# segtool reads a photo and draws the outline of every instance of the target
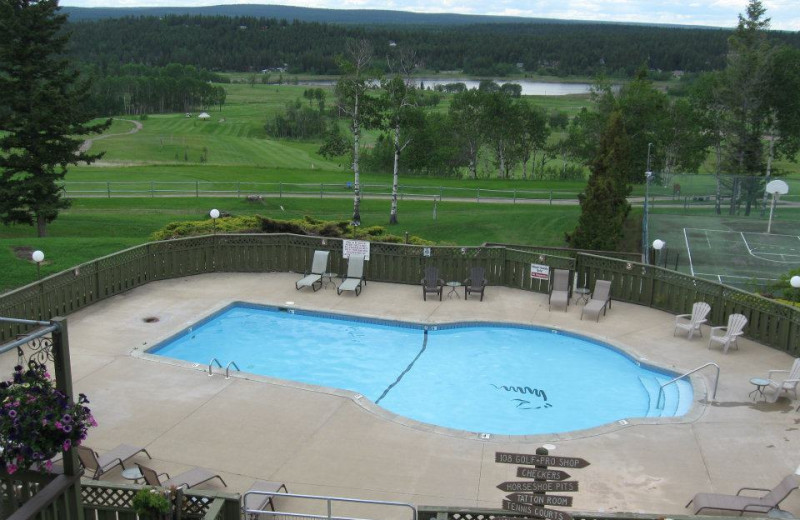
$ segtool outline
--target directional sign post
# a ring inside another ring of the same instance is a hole
[[[518,464],[536,466],[546,466],[572,468],[582,468],[588,466],[589,462],[581,458],[573,457],[565,457],[545,455],[520,454],[512,453],[496,452],[496,462],[501,463]]]
[[[565,480],[570,477],[570,474],[560,470],[553,470],[525,467],[518,467],[516,476],[522,478],[529,478],[541,480],[551,480],[560,481]]]
[[[572,516],[567,513],[562,511],[549,509],[533,505],[521,504],[507,500],[503,500],[502,508],[506,510],[529,515],[550,520],[572,520]]]
[[[526,493],[541,492],[579,492],[579,485],[577,481],[563,481],[559,482],[539,481],[509,481],[498,484],[497,488],[507,492],[522,492]]]
[[[590,463],[581,458],[574,457],[550,456],[547,448],[541,447],[536,450],[536,454],[527,454],[496,452],[495,461],[499,463],[522,465],[517,468],[516,477],[534,480],[524,481],[510,481],[499,483],[498,488],[509,493],[502,502],[502,509],[527,516],[524,518],[496,517],[496,520],[530,520],[534,518],[549,520],[573,520],[570,514],[563,511],[545,508],[541,506],[550,506],[571,507],[574,499],[570,496],[550,495],[544,494],[552,492],[579,492],[579,485],[577,481],[569,480],[570,474],[562,470],[550,469],[550,467],[573,468],[584,468]]]
[[[507,499],[513,502],[531,505],[543,505],[567,507],[571,507],[572,505],[573,498],[568,496],[551,495],[547,495],[527,493],[513,493],[506,496]]]

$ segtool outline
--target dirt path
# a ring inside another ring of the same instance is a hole
[[[84,141],[79,150],[82,153],[87,152],[92,146],[94,141],[116,136],[134,134],[141,130],[143,126],[141,122],[133,120],[125,119],[113,118],[120,121],[124,121],[132,123],[134,126],[130,131],[122,133],[110,134],[106,134],[96,137],[92,139],[88,139]]]

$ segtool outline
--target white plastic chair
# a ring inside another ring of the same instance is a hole
[[[800,358],[795,360],[790,370],[769,370],[768,375],[769,385],[767,386],[765,394],[768,402],[774,403],[782,394],[787,394],[791,391],[796,401],[797,397],[797,386],[800,381]],[[774,374],[787,374],[785,379],[774,379]]]
[[[701,325],[707,322],[707,317],[711,309],[710,305],[705,302],[696,302],[693,305],[691,314],[681,314],[676,316],[674,336],[676,335],[678,330],[688,331],[687,339],[691,339],[696,331],[702,337]]]
[[[731,346],[735,346],[738,351],[738,345],[737,338],[743,334],[743,329],[747,323],[747,318],[741,314],[730,314],[727,326],[710,327],[709,350],[713,343],[720,343],[725,354]]]

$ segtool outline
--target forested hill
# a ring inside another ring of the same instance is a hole
[[[376,56],[381,57],[403,48],[414,50],[423,68],[436,71],[461,70],[468,74],[498,76],[525,71],[530,73],[564,75],[593,75],[602,72],[612,76],[630,76],[643,65],[665,71],[682,70],[692,72],[723,68],[729,30],[718,29],[677,28],[615,24],[504,23],[437,26],[394,25],[390,26],[348,25],[293,21],[274,18],[168,15],[161,17],[129,17],[70,23],[71,51],[78,60],[97,65],[103,72],[113,72],[114,68],[129,63],[163,66],[172,63],[188,64],[214,71],[257,71],[281,67],[292,73],[337,74],[336,56],[344,54],[347,39],[367,39],[372,43]],[[800,48],[800,33],[773,32],[770,37]]]
[[[95,20],[113,18],[153,16],[160,17],[175,15],[245,17],[260,18],[270,18],[322,23],[376,25],[425,25],[446,26],[485,23],[573,23],[569,21],[503,16],[470,15],[443,13],[417,13],[391,10],[335,9],[311,8],[277,5],[242,4],[195,7],[86,8],[67,6],[62,7],[62,12],[69,15],[71,21]]]

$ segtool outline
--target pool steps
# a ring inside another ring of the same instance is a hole
[[[659,408],[658,403],[660,387],[663,382],[652,376],[639,376],[639,379],[649,399],[649,403],[646,417],[671,417],[684,415],[691,408],[692,400],[691,395],[687,395],[687,391],[683,389],[685,385],[673,384],[667,385],[664,389],[662,398],[663,406]]]

